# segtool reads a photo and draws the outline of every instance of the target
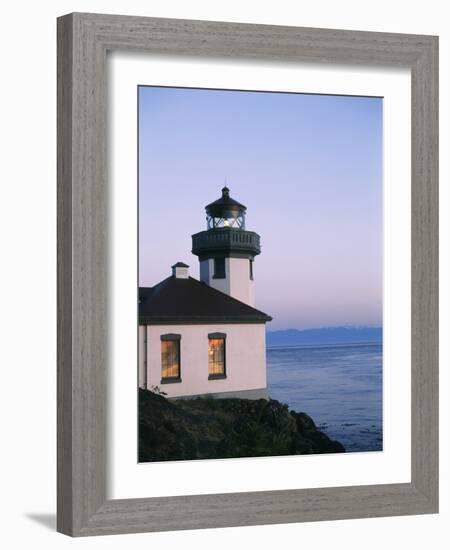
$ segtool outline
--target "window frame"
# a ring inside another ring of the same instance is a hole
[[[181,334],[167,333],[169,334],[160,334],[160,340],[161,344],[168,341],[177,343],[178,353],[178,376],[167,377],[163,377],[163,371],[162,348],[162,344],[160,347],[160,364],[161,379],[160,383],[163,384],[178,383],[182,382],[181,373]]]
[[[208,333],[208,380],[219,380],[227,378],[227,358],[226,360],[227,354],[226,350],[227,346],[226,343],[227,337],[226,333],[218,332]],[[209,346],[211,340],[223,340],[223,373],[209,373]]]
[[[213,258],[214,269],[213,274],[213,279],[226,279],[226,258],[224,257]],[[223,275],[218,275],[217,262],[219,261],[223,261]]]

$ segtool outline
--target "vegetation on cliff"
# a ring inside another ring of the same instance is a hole
[[[288,406],[274,400],[214,399],[205,398],[177,400],[168,400],[161,395],[150,391],[139,389],[139,462],[200,459],[330,453],[345,452],[344,448],[339,442],[330,440],[328,436],[317,429],[312,419],[304,413],[289,410]]]

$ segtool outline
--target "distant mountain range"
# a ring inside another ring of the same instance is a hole
[[[367,342],[382,342],[382,327],[361,327],[345,326],[343,327],[331,327],[301,330],[291,329],[268,332],[266,336],[267,347],[303,345],[326,344],[354,343]]]

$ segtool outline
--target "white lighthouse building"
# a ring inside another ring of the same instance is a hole
[[[139,386],[146,389],[158,387],[170,397],[212,396],[216,397],[267,398],[265,324],[271,317],[255,308],[253,261],[260,252],[260,238],[258,234],[245,229],[246,207],[230,197],[229,188],[223,187],[221,198],[206,206],[207,230],[192,235],[192,251],[200,260],[200,281],[189,276],[187,264],[179,262],[172,266],[172,275],[152,287],[140,287],[139,295]]]

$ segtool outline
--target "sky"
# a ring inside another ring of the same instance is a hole
[[[298,329],[350,325],[382,326],[382,98],[150,87],[139,87],[139,285],[152,286],[170,275],[173,264],[180,260],[190,265],[190,275],[199,279],[198,258],[191,253],[191,235],[206,228],[204,206],[220,197],[225,180],[232,197],[247,206],[246,228],[261,235],[262,252],[254,261],[256,307],[274,317],[267,330]]]

